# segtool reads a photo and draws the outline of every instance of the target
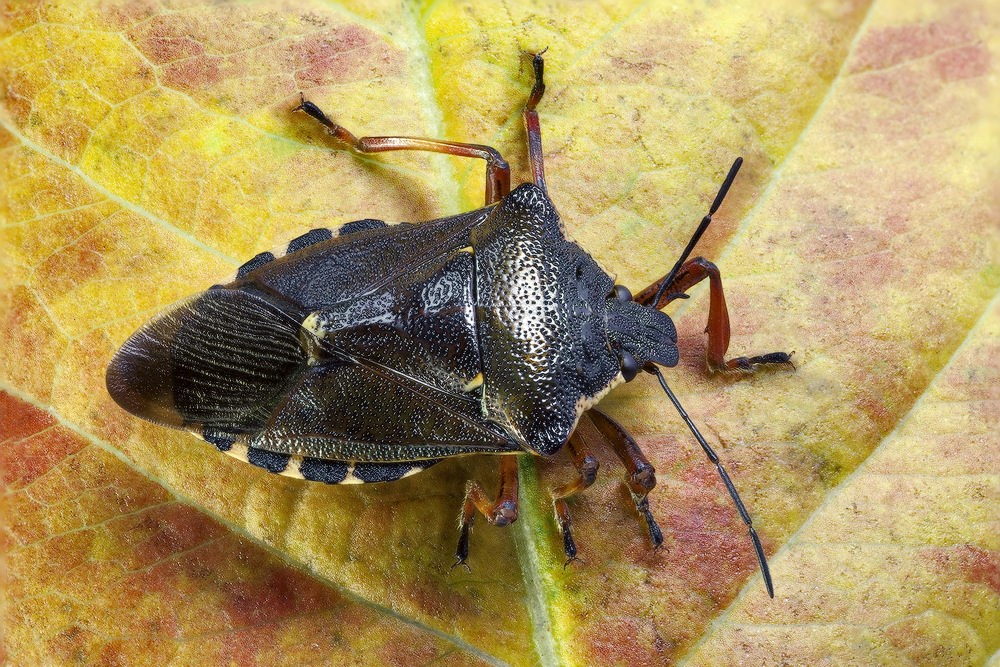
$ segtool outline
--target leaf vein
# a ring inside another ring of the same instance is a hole
[[[35,397],[9,385],[4,381],[0,381],[0,390],[30,404],[55,418],[59,424],[115,457],[136,472],[160,487],[178,502],[189,506],[209,517],[237,536],[245,539],[286,564],[302,571],[338,593],[348,600],[439,638],[495,667],[503,667],[507,664],[459,637],[450,634],[367,598],[352,590],[313,571],[287,554],[275,548],[224,517],[182,495],[164,480],[138,465],[109,443],[97,437],[80,426],[64,417],[52,407],[38,401]]]

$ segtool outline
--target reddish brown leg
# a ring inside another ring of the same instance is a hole
[[[729,360],[725,358],[730,342],[730,323],[720,273],[715,264],[699,257],[684,263],[671,282],[667,285],[655,307],[659,310],[674,299],[687,297],[684,293],[694,285],[707,278],[710,282],[709,316],[706,330],[708,334],[707,359],[708,366],[711,371],[752,373],[762,369],[791,365],[789,353],[777,352],[750,357],[739,357]],[[635,296],[635,301],[649,307],[662,285],[662,278],[643,290]]]
[[[523,112],[523,118],[527,134],[528,152],[528,157],[534,183],[544,191],[546,190],[539,118],[536,110],[536,106],[543,96],[545,89],[543,74],[544,67],[543,52],[532,55],[532,65],[534,70],[535,80],[532,90]]]
[[[411,137],[391,136],[358,138],[345,128],[329,119],[323,111],[300,95],[301,103],[292,111],[303,111],[321,123],[333,137],[361,153],[374,153],[401,150],[427,151],[463,157],[481,158],[487,161],[485,197],[487,205],[496,203],[510,191],[510,169],[508,164],[496,149],[488,146]]]
[[[505,526],[514,522],[518,515],[518,457],[511,455],[500,456],[500,487],[495,501],[491,502],[477,481],[469,481],[459,523],[460,531],[460,538],[456,553],[456,565],[465,565],[469,552],[469,532],[473,525],[476,512],[482,513],[489,523],[496,526]]]
[[[613,448],[617,456],[625,466],[627,474],[625,482],[629,490],[636,508],[645,521],[654,547],[659,548],[663,542],[663,533],[649,510],[648,494],[656,485],[655,470],[629,433],[613,419],[595,409],[591,409],[585,413],[584,417],[588,417]]]
[[[563,544],[566,557],[565,566],[576,559],[577,551],[571,528],[572,524],[567,499],[591,486],[596,478],[599,467],[599,462],[589,449],[582,431],[584,425],[582,421],[567,442],[567,447],[578,475],[573,481],[552,490],[553,503],[557,522],[563,537]]]

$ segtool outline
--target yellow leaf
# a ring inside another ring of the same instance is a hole
[[[12,664],[58,663],[660,665],[793,664],[984,665],[1000,649],[1000,409],[1000,157],[999,14],[993,0],[917,1],[531,3],[251,2],[57,1],[10,4],[0,17],[0,248],[3,522],[7,569],[3,651]],[[156,311],[223,278],[243,261],[309,230],[367,217],[417,222],[482,206],[484,170],[480,162],[413,152],[361,157],[332,147],[309,119],[291,112],[301,91],[357,135],[402,134],[494,145],[511,161],[517,182],[529,178],[520,115],[532,78],[520,52],[546,49],[547,90],[539,107],[549,190],[570,235],[635,292],[669,270],[737,154],[746,166],[698,251],[721,268],[733,325],[732,355],[794,349],[797,371],[736,379],[709,376],[704,363],[707,290],[668,310],[678,324],[682,361],[667,377],[730,471],[771,556],[777,597],[765,595],[746,532],[718,476],[649,376],[613,392],[601,405],[634,434],[658,470],[651,506],[667,537],[655,553],[607,451],[598,482],[571,503],[581,561],[566,568],[547,490],[573,476],[565,456],[522,463],[521,518],[510,528],[476,527],[469,572],[451,568],[465,480],[496,485],[495,458],[455,459],[393,484],[330,487],[279,477],[225,457],[192,436],[146,424],[122,412],[105,392],[104,369],[119,344]]]

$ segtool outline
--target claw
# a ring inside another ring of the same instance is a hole
[[[332,130],[335,131],[339,126],[328,118],[324,112],[320,108],[310,101],[308,101],[304,98],[304,94],[300,91],[300,104],[293,108],[291,112],[296,112],[301,111],[305,113],[318,121],[322,124],[327,127],[328,131]]]
[[[456,561],[452,566],[451,570],[460,565],[464,566],[470,572],[472,571],[466,563],[469,555],[469,524],[462,524],[460,528],[460,537],[456,552]]]
[[[567,556],[567,560],[564,564],[564,568],[571,562],[577,559],[577,548],[570,529],[567,526],[563,531],[564,552]]]
[[[542,57],[549,49],[548,46],[540,51],[534,52],[523,49],[520,50],[521,56],[524,58],[529,58],[533,61]]]
[[[571,525],[568,516],[563,517],[557,516],[558,525],[563,537],[563,544],[564,552],[567,558],[564,564],[564,568],[571,562],[577,559],[577,548],[572,534]]]
[[[661,529],[650,511],[649,506],[648,497],[645,496],[640,499],[635,500],[635,505],[637,510],[642,516],[645,521],[655,550],[659,549],[663,543],[663,534]]]
[[[787,367],[794,371],[795,367],[791,360],[791,353],[774,352],[750,357],[738,357],[731,359],[720,365],[716,365],[709,362],[709,369],[712,373],[749,375],[761,371],[776,370],[780,367]]]

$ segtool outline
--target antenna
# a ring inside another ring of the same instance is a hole
[[[712,216],[716,213],[734,181],[743,161],[743,157],[737,157],[719,191],[708,213],[701,221],[678,260],[662,282],[652,302],[653,307],[656,307],[668,286],[672,283],[677,273],[690,254],[701,237],[712,221]]]
[[[709,459],[716,467],[743,521],[748,528],[749,532],[769,597],[773,599],[774,595],[774,588],[766,558],[758,535],[752,524],[751,518],[734,485],[715,452],[705,440],[667,384],[662,374],[658,368],[652,365],[652,371],[658,378],[661,386],[686,424],[701,446]],[[723,189],[715,203],[725,194]],[[738,167],[738,160],[733,169]],[[727,179],[727,185],[732,179]],[[731,171],[730,176],[735,175]]]

